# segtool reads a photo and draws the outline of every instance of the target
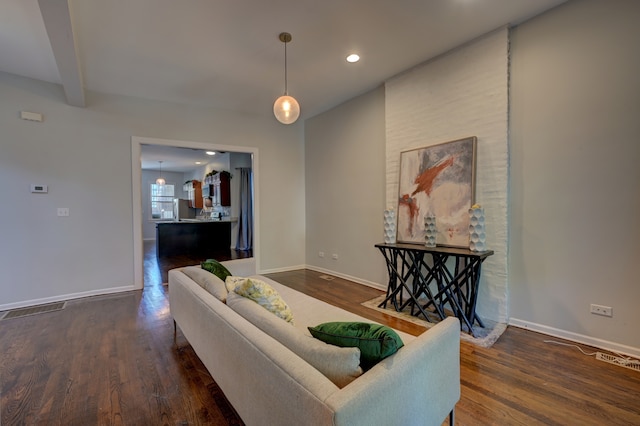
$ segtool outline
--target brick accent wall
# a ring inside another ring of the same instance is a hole
[[[508,318],[507,260],[508,226],[508,210],[507,205],[509,168],[508,133],[509,41],[509,30],[504,27],[391,79],[385,83],[386,149],[386,204],[397,207],[399,159],[401,151],[437,144],[470,136],[477,136],[476,199],[485,209],[488,248],[496,252],[484,262],[477,311],[482,318],[503,322]]]

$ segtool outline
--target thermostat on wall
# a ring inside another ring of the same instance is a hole
[[[38,122],[42,122],[43,120],[43,115],[35,112],[21,111],[21,118],[24,120],[34,121]]]
[[[48,191],[48,187],[47,185],[31,184],[31,192],[34,193],[47,193]]]

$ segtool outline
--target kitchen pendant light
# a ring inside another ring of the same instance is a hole
[[[162,165],[163,161],[158,161],[160,164],[160,178],[159,176],[156,180],[156,184],[162,186],[166,184],[166,182],[164,178],[162,176]]]
[[[273,107],[274,115],[278,121],[284,124],[292,124],[297,120],[300,114],[300,108],[296,99],[288,95],[287,84],[287,45],[292,39],[291,34],[284,32],[279,34],[279,40],[284,43],[285,47],[285,88],[284,95],[278,98],[275,102]]]

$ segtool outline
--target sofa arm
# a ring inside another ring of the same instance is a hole
[[[392,424],[413,425],[440,425],[454,408],[460,397],[460,323],[456,317],[448,317],[399,350],[396,354],[384,360],[360,377],[327,399],[326,403],[335,411],[335,425],[388,425]]]

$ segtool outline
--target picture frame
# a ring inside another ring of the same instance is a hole
[[[465,138],[400,152],[399,184],[397,212],[397,241],[401,243],[425,244],[424,217],[429,213],[436,216],[436,244],[440,246],[469,248],[469,221],[468,210],[475,202],[475,186],[477,137],[473,136]]]

